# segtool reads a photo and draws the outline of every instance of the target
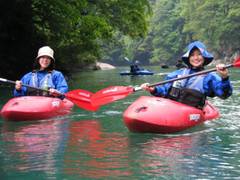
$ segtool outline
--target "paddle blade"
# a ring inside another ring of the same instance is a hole
[[[236,67],[240,68],[240,55],[239,58],[238,56],[234,62],[233,61],[233,66]]]
[[[92,105],[91,100],[91,96],[92,98],[93,93],[85,90],[79,89],[76,90],[73,90],[68,92],[65,94],[64,94],[66,98],[73,102],[74,104],[83,109],[90,111],[96,111],[100,108],[97,106]]]
[[[134,92],[134,88],[129,86],[111,86],[97,92],[91,97],[92,103],[95,106],[99,106],[107,104],[117,100],[125,98],[125,97]]]

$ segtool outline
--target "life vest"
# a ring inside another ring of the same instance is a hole
[[[177,81],[175,81],[170,89],[167,97],[174,100],[191,106],[202,109],[205,103],[206,97],[205,93],[204,95],[203,83],[204,77],[207,75],[198,75],[200,76],[195,76],[190,78]],[[189,74],[190,74],[190,69],[184,69],[182,74],[180,75],[178,75],[178,77],[185,76]]]
[[[32,72],[32,76],[29,83],[30,86],[36,87],[47,90],[51,88],[55,88],[52,80],[52,74],[51,72],[47,73],[39,82],[38,73],[36,72]],[[28,88],[27,95],[34,96],[50,96],[48,92],[47,91],[43,91],[34,89]]]

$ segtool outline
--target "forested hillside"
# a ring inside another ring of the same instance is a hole
[[[73,69],[82,70],[84,66],[97,60],[108,62],[119,65],[124,63],[123,57],[127,56],[130,59],[138,60],[143,64],[157,64],[161,63],[174,64],[181,56],[187,44],[191,41],[196,40],[200,40],[204,42],[214,54],[216,58],[221,58],[230,57],[238,52],[240,48],[240,36],[239,32],[240,26],[240,5],[238,1],[234,0],[199,0],[197,1],[187,0],[98,0],[11,0],[0,2],[1,11],[0,20],[0,57],[1,61],[0,72],[1,77],[19,78],[24,73],[31,70],[32,64],[37,52],[38,48],[43,45],[50,45],[55,51],[57,68],[69,73]]]
[[[235,0],[220,0],[216,1],[212,0],[199,0],[195,1],[189,0],[158,0],[152,5],[153,11],[153,15],[150,22],[149,32],[145,38],[129,39],[131,38],[122,37],[123,43],[118,47],[123,47],[122,49],[118,48],[113,48],[113,56],[116,60],[116,54],[124,54],[133,59],[138,60],[143,63],[154,63],[159,64],[163,63],[172,64],[176,63],[176,60],[180,58],[187,44],[194,40],[198,40],[203,41],[214,54],[216,59],[227,59],[239,52],[240,48],[240,35],[239,31],[240,27],[240,3]],[[123,57],[119,57],[119,61],[122,61]],[[116,53],[116,49],[118,49],[118,53]]]
[[[33,61],[36,56],[38,48],[43,45],[50,45],[55,51],[56,62],[58,68],[67,71],[71,71],[73,67],[81,69],[84,65],[101,58],[101,47],[111,41],[114,33],[119,32],[130,37],[142,37],[147,34],[147,19],[151,13],[151,9],[148,0],[119,0],[115,1],[109,0],[19,0],[0,1],[1,12],[0,19],[0,57],[1,61],[0,72],[0,76],[16,78],[27,71],[31,70]]]

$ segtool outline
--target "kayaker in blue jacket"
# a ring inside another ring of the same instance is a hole
[[[141,70],[138,65],[138,61],[134,62],[133,61],[131,65],[130,66],[130,72],[134,74]]]
[[[203,108],[207,96],[210,97],[214,97],[216,96],[225,99],[232,95],[232,87],[229,78],[228,70],[226,69],[224,64],[217,64],[216,66],[217,72],[213,72],[206,74],[190,77],[192,78],[177,81],[159,86],[153,87],[149,87],[149,84],[147,83],[142,84],[141,87],[155,96],[165,97],[195,107],[199,108]],[[204,70],[204,66],[205,66],[212,62],[214,57],[207,51],[206,47],[201,41],[196,41],[189,44],[187,48],[188,50],[182,57],[183,62],[187,65],[187,68],[183,68],[175,71],[171,73],[166,76],[166,80],[176,78]]]
[[[20,81],[16,81],[16,83],[14,91],[14,96],[25,96],[29,95],[46,96],[51,96],[63,98],[60,94],[65,94],[68,90],[68,86],[66,81],[63,75],[60,71],[54,70],[55,66],[54,51],[48,46],[43,46],[45,47],[41,47],[38,51],[38,54],[35,60],[34,65],[33,71],[26,74],[22,77]],[[36,90],[37,89],[33,89],[22,86],[22,84],[26,84],[31,86],[49,90],[49,92]]]

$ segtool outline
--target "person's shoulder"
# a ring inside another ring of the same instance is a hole
[[[211,80],[209,79],[214,80],[221,80],[221,77],[217,74],[219,73],[213,72],[211,72],[207,74],[205,78],[206,79]]]
[[[57,76],[63,76],[63,73],[61,71],[57,70],[53,70],[52,73],[52,75]]]
[[[169,73],[168,75],[171,75],[169,76],[174,75],[178,75],[182,74],[182,72],[187,68],[182,68],[177,70],[176,70]]]
[[[27,81],[32,78],[32,72],[27,72],[29,73],[24,74],[21,79],[21,81],[25,82],[26,81]]]
[[[182,74],[184,69],[179,69],[177,70],[176,70],[167,74],[168,75],[164,78],[167,79],[172,79],[177,77],[177,76]]]
[[[58,70],[53,70],[52,73],[55,74],[62,74],[62,72]]]
[[[32,76],[33,73],[31,72],[26,73],[23,77],[25,77]]]

